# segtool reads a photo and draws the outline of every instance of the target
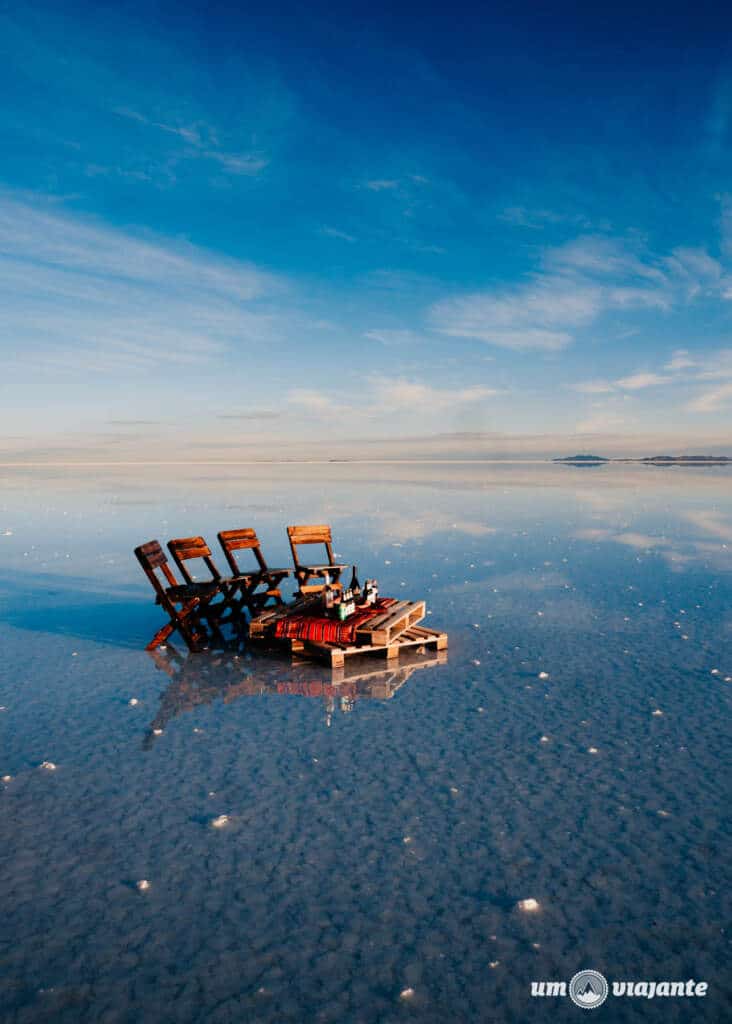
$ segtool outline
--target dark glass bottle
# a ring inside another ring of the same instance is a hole
[[[361,594],[361,590],[357,575],[357,566],[354,564],[352,571],[352,576],[350,584],[350,588],[354,600],[358,600]]]

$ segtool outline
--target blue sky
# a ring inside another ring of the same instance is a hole
[[[328,454],[336,440],[356,439],[372,452],[424,444],[436,434],[454,453],[563,452],[566,447],[640,450],[653,444],[683,450],[725,447],[732,422],[732,66],[728,16],[702,4],[664,7],[551,5],[348,7],[279,5],[262,13],[215,5],[65,5],[25,8],[0,3],[0,354],[0,429],[7,458],[138,458],[157,452],[171,458],[309,448]]]

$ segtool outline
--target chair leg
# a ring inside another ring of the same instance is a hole
[[[154,650],[164,643],[176,628],[176,624],[173,620],[157,631],[151,640],[146,646],[146,650],[150,651]]]
[[[204,645],[203,641],[207,640],[208,636],[201,620],[205,612],[205,607],[199,599],[195,598],[184,605],[178,615],[177,622],[178,629],[190,650],[195,652],[201,650]]]

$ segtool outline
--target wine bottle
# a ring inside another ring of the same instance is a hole
[[[353,564],[352,572],[352,576],[350,584],[350,589],[353,595],[354,599],[358,599],[361,594],[361,589],[357,575],[357,566]]]
[[[325,572],[325,580],[323,590],[323,603],[326,610],[332,609],[334,604],[334,599],[335,595],[331,586],[330,577],[329,573]]]

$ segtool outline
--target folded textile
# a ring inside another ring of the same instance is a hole
[[[296,639],[318,643],[352,644],[355,640],[357,630],[371,619],[380,614],[397,602],[395,598],[381,598],[373,605],[358,610],[345,621],[335,620],[322,615],[308,614],[291,615],[278,620],[275,625],[275,638]]]

